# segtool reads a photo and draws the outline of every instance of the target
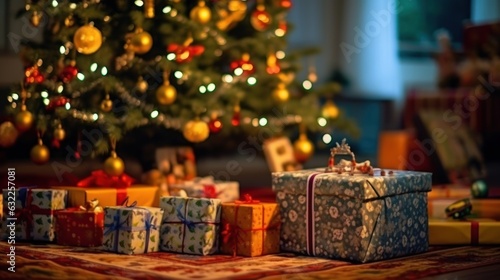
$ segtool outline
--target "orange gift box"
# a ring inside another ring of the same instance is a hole
[[[472,219],[464,220],[442,219],[429,219],[429,245],[466,245],[470,244],[474,245],[479,244],[500,244],[500,221],[496,221],[492,219]]]
[[[471,188],[466,186],[458,185],[441,185],[437,186],[433,186],[431,191],[429,192],[428,193],[428,198],[431,199],[441,199],[445,198],[456,199],[460,199],[464,198],[471,197]]]
[[[77,208],[62,210],[57,213],[56,228],[57,244],[67,246],[92,247],[101,246],[103,238],[104,212],[97,212],[81,210]]]
[[[262,203],[251,199],[244,201],[236,201],[232,203],[223,203],[221,216],[222,228],[221,236],[222,240],[220,250],[223,254],[246,256],[250,257],[270,254],[279,253],[280,229],[280,223],[279,208],[276,203]]]
[[[500,220],[500,199],[487,198],[483,199],[470,199],[472,207],[471,215],[475,217],[493,219]],[[430,218],[446,218],[445,208],[457,201],[457,199],[428,199],[428,214]]]

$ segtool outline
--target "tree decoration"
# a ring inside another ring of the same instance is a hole
[[[202,24],[205,24],[209,22],[212,16],[210,8],[207,7],[205,1],[199,1],[197,6],[192,9],[190,13],[190,18],[193,20]]]
[[[27,67],[25,70],[25,84],[39,84],[43,82],[44,80],[44,76],[41,74],[37,65],[33,65],[35,66]]]
[[[46,108],[48,111],[55,110],[53,109],[60,107],[64,107],[68,102],[69,104],[70,99],[66,97],[62,96],[58,96],[50,99],[49,103],[46,107]]]
[[[103,170],[104,168],[105,173],[111,176],[118,176],[122,175],[125,169],[125,165],[123,161],[120,157],[118,157],[116,152],[115,151],[116,144],[116,140],[112,139],[111,144],[112,151],[111,152],[111,156],[106,159],[104,163]]]
[[[307,79],[313,83],[317,82],[318,77],[317,76],[316,69],[312,64],[309,68]]]
[[[147,82],[147,80],[146,82],[142,76],[140,76],[137,81],[136,86],[137,90],[141,93],[145,93],[147,90],[149,86]]]
[[[287,33],[288,29],[288,24],[286,20],[280,20],[278,24],[278,32],[276,34],[280,37],[284,36]]]
[[[15,142],[18,136],[18,132],[16,128],[13,123],[9,121],[4,121],[0,126],[0,146],[3,147],[8,147],[12,146]]]
[[[278,102],[283,103],[289,100],[290,93],[289,92],[285,84],[286,83],[280,82],[277,86],[277,88],[272,91],[272,95],[274,100]]]
[[[155,11],[154,6],[155,5],[154,0],[145,0],[144,3],[144,16],[147,18],[154,18],[155,15]]]
[[[61,141],[65,139],[66,133],[64,129],[63,129],[61,124],[58,124],[57,128],[54,130],[53,137],[59,141]]]
[[[168,105],[172,104],[175,100],[177,95],[177,91],[175,87],[170,84],[169,77],[169,73],[168,71],[164,71],[163,81],[163,85],[159,87],[156,91],[156,98],[159,104],[164,105]]]
[[[265,7],[266,6],[261,3],[257,4],[256,10],[252,12],[250,19],[250,22],[253,27],[258,31],[264,31],[270,27],[271,23],[271,18],[270,14],[266,11]]]
[[[230,67],[233,72],[238,68],[242,70],[242,74],[245,75],[249,75],[255,73],[255,68],[254,64],[250,60],[250,56],[248,53],[244,53],[241,59],[233,61],[230,63]]]
[[[338,107],[334,103],[332,100],[327,100],[322,108],[322,115],[324,118],[333,119],[337,118],[338,117],[340,112]]]
[[[292,6],[292,1],[290,0],[279,0],[279,6],[282,8],[286,9],[290,9]]]
[[[76,62],[75,60],[71,60],[70,64],[64,67],[61,74],[61,79],[64,83],[68,83],[72,81],[77,75],[78,73],[78,69],[76,66]]]
[[[28,130],[32,127],[34,118],[31,112],[28,111],[24,102],[21,106],[21,110],[16,114],[14,122],[16,127],[20,133]]]
[[[42,18],[43,14],[41,12],[34,10],[36,11],[33,11],[30,18],[30,22],[34,27],[38,27],[40,25]]]
[[[276,55],[273,53],[272,53],[268,56],[267,61],[267,66],[266,70],[268,74],[272,75],[274,74],[278,74],[281,70],[280,66],[278,65],[278,61]]]
[[[303,163],[307,161],[314,152],[314,147],[313,143],[309,140],[305,132],[301,132],[298,139],[295,141],[293,146],[294,148],[295,159],[300,163]]]
[[[241,21],[245,18],[247,7],[246,3],[240,0],[229,0],[227,3],[227,8],[218,10],[219,19],[216,24],[217,28],[223,31],[226,31],[234,27],[237,23]]]
[[[199,119],[195,119],[195,120],[188,121],[185,125],[183,129],[183,134],[186,139],[191,142],[196,143],[202,142],[208,138],[210,131],[209,126],[203,121]]]
[[[87,24],[77,29],[74,35],[73,40],[74,45],[77,51],[82,54],[90,54],[94,53],[101,47],[102,43],[102,35],[99,29],[95,28],[93,25]]]
[[[127,42],[125,48],[126,50],[139,54],[144,54],[150,51],[153,45],[153,40],[152,36],[141,28],[137,28],[133,34],[127,35],[127,39],[126,37]]]
[[[100,108],[103,112],[107,113],[111,111],[113,107],[113,103],[111,99],[110,98],[109,93],[108,95],[107,93],[105,98],[101,103]]]
[[[473,198],[484,198],[488,197],[488,189],[487,185],[484,180],[478,180],[474,182],[471,187],[471,193]]]
[[[219,133],[222,129],[223,125],[221,121],[219,119],[217,113],[213,112],[211,116],[210,120],[208,124],[210,131],[210,132],[214,134]]]
[[[71,27],[73,26],[75,22],[73,14],[71,14],[67,16],[64,21],[64,25],[67,27]]]
[[[182,63],[189,62],[196,56],[200,56],[205,51],[205,47],[201,45],[192,45],[190,44],[194,41],[192,37],[188,37],[185,42],[181,45],[173,43],[169,44],[167,48],[167,52],[170,53],[174,53],[176,56],[176,60],[178,63]]]
[[[36,164],[40,165],[44,164],[48,162],[50,158],[50,151],[47,146],[44,145],[42,140],[40,136],[38,138],[38,144],[33,147],[30,152],[30,157],[32,161]]]
[[[232,126],[239,126],[241,121],[241,109],[238,103],[236,106],[235,104],[233,111],[233,115],[231,119],[231,122]]]

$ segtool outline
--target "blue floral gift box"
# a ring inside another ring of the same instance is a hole
[[[321,257],[346,260],[363,263],[414,254],[426,251],[428,246],[427,192],[431,190],[431,173],[404,171],[383,171],[374,169],[369,173],[359,173],[325,172],[325,169],[285,172],[276,172],[272,174],[272,182],[279,206],[282,219],[280,242],[280,250]]]

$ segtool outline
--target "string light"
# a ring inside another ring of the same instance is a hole
[[[98,64],[97,63],[93,63],[90,67],[91,72],[95,72],[97,70],[98,66]]]
[[[205,86],[204,87],[203,85],[199,87],[199,92],[203,94],[206,93],[207,90]]]
[[[181,79],[183,77],[183,73],[180,71],[175,71],[174,73],[174,77],[178,78],[176,79]]]
[[[59,85],[57,88],[57,92],[60,93],[62,93],[64,89],[64,86],[63,85]]]
[[[326,144],[327,144],[331,143],[332,139],[331,135],[327,134],[324,134],[322,138],[322,141]]]
[[[166,56],[167,60],[172,61],[176,59],[176,55],[173,53],[168,53],[170,54],[166,54],[168,55]]]
[[[19,99],[19,95],[16,93],[12,93],[12,95],[11,95],[13,100],[17,100],[16,101]]]
[[[65,105],[65,109],[68,110],[72,107],[71,106],[69,102],[68,101]]]
[[[99,117],[100,116],[96,113],[95,112],[92,116],[93,121],[97,121]]]
[[[143,1],[141,0],[137,0],[134,2],[136,6],[141,7],[144,5]]]
[[[66,49],[65,46],[61,46],[59,50],[60,52],[60,54],[65,54],[66,53]]]
[[[312,88],[312,84],[311,81],[307,80],[304,80],[302,84],[303,88],[307,90],[309,90]]]
[[[323,127],[327,125],[327,120],[325,118],[321,117],[317,119],[318,125],[321,125],[319,126]]]
[[[52,1],[52,6],[55,7],[57,7],[59,3],[55,0]]]
[[[247,79],[247,83],[250,85],[255,85],[257,81],[258,80],[254,77],[250,77]]]
[[[172,7],[168,6],[167,6],[163,8],[162,12],[165,14],[166,14],[172,11]]]
[[[239,68],[234,69],[234,74],[237,76],[239,76],[243,74],[243,69],[238,67]]]
[[[159,113],[157,110],[153,110],[155,111],[152,111],[150,115],[153,119],[158,117]]]
[[[216,88],[215,84],[213,83],[211,83],[207,85],[207,89],[209,92],[213,92]]]
[[[74,9],[73,10],[77,8],[77,4],[76,3],[72,3],[69,5],[70,9]]]
[[[260,118],[259,123],[260,126],[264,126],[267,125],[268,121],[266,118]]]
[[[48,92],[46,91],[42,91],[41,93],[41,97],[44,98],[48,98]]]
[[[43,102],[47,107],[49,105],[50,101],[49,99],[44,98],[43,101]]]
[[[104,67],[101,69],[101,73],[103,76],[107,75],[108,71],[106,67]]]
[[[225,83],[230,83],[234,80],[233,77],[233,76],[227,74],[223,76],[222,79]]]
[[[281,51],[277,51],[276,54],[275,53],[277,59],[281,59],[285,58],[286,55],[284,51],[280,50]]]
[[[77,76],[77,77],[80,81],[84,81],[85,77],[86,76],[82,73],[78,73]]]

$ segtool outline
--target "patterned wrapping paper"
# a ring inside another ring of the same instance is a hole
[[[104,224],[102,249],[108,251],[125,254],[140,254],[159,251],[160,237],[159,231],[163,212],[162,208],[152,207],[118,206],[109,206],[104,208]]]
[[[464,220],[442,219],[429,219],[429,245],[475,245],[479,244],[483,245],[492,244],[500,244],[500,221],[489,219],[472,219]]]
[[[27,187],[20,187],[15,190],[15,212],[17,219],[15,223],[16,240],[33,240],[53,242],[56,237],[55,227],[56,223],[55,213],[59,210],[65,209],[67,196],[67,191],[63,190],[42,189]],[[4,214],[2,226],[3,238],[7,238],[8,229],[7,228],[8,221],[5,219],[8,215],[8,200],[7,190],[3,190],[3,196]]]
[[[104,216],[104,212],[98,212],[82,210],[78,208],[73,209],[69,209],[63,210],[57,213],[56,229],[57,237],[57,244],[67,246],[90,247],[102,246],[103,236]]]
[[[223,229],[221,233],[222,240],[220,250],[224,254],[244,256],[250,257],[270,254],[279,253],[280,228],[281,220],[279,214],[279,209],[277,203],[262,203],[250,200],[248,201],[237,201],[233,203],[222,203],[222,210],[221,223]]]
[[[68,207],[78,207],[85,204],[88,201],[94,199],[98,199],[102,207],[120,205],[127,197],[132,201],[137,201],[137,205],[149,207],[158,207],[158,203],[160,195],[160,190],[158,186],[140,185],[132,185],[126,188],[91,187],[86,188],[73,186],[52,186],[51,189],[64,189],[68,191]]]
[[[180,189],[184,190],[189,197],[200,198],[215,198],[220,199],[222,203],[228,202],[232,202],[240,198],[239,183],[235,181],[216,181],[211,177],[206,177],[202,178],[196,178],[191,181],[186,181],[181,184],[174,184],[169,187],[175,189]]]
[[[335,259],[343,259],[356,262],[369,262],[418,253],[428,250],[427,192],[431,190],[431,173],[392,170],[392,175],[382,176],[378,170],[373,176],[362,174],[347,175],[349,174],[323,173],[324,169],[291,172],[281,172],[273,173],[273,189],[276,193],[282,219],[280,246],[281,250]]]
[[[470,199],[472,207],[471,216],[475,217],[491,219],[500,220],[500,199],[486,198],[482,199]],[[445,209],[453,203],[459,199],[428,199],[428,212],[429,218],[443,219],[447,218],[445,211]]]
[[[185,198],[181,197],[165,196],[160,199],[160,207],[164,210],[164,214],[161,229],[161,241],[160,250],[165,251],[201,255],[215,254],[218,250],[219,244],[220,218],[221,214],[221,203],[220,199],[195,198]]]

